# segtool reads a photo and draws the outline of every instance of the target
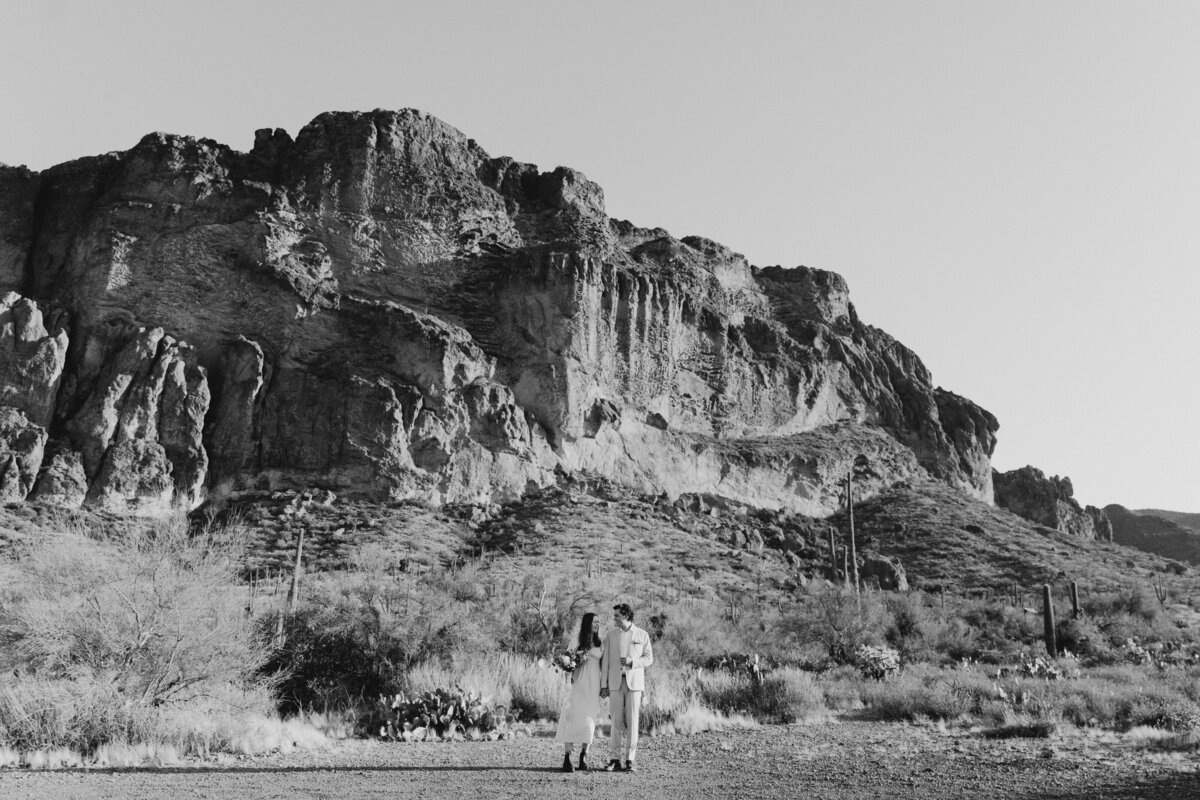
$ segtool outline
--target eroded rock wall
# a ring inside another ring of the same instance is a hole
[[[1086,539],[1112,540],[1113,529],[1105,510],[1092,506],[1083,507],[1074,499],[1072,483],[1069,478],[1056,476],[1048,477],[1040,470],[1029,466],[1003,473],[994,472],[995,503],[1030,521]]]
[[[490,156],[465,135],[420,111],[322,114],[293,139],[281,130],[258,132],[252,152],[242,154],[211,141],[152,133],[127,152],[70,162],[42,173],[0,168],[0,286],[18,290],[11,304],[55,315],[58,334],[12,334],[55,343],[59,373],[35,391],[0,360],[0,392],[24,397],[0,423],[10,454],[5,494],[149,513],[266,487],[316,486],[432,502],[505,499],[555,480],[556,471],[584,470],[665,494],[699,493],[820,514],[837,507],[837,477],[862,451],[876,458],[881,485],[926,472],[989,501],[996,419],[970,402],[934,386],[920,358],[886,334],[858,321],[843,278],[817,269],[756,268],[720,244],[608,219],[600,188],[567,167],[543,173],[532,165]]]

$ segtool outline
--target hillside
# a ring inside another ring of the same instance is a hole
[[[1200,532],[1200,513],[1195,513],[1172,511],[1157,509],[1136,509],[1133,513],[1144,516],[1153,516],[1168,520],[1193,531]]]
[[[1169,519],[1150,514],[1134,513],[1115,503],[1104,508],[1112,523],[1114,541],[1129,546],[1193,564],[1200,564],[1200,534]]]
[[[276,493],[248,498],[228,518],[242,528],[249,546],[243,574],[248,578],[290,580],[298,536],[303,530],[305,571],[358,568],[409,573],[471,567],[478,583],[500,593],[530,580],[594,582],[627,593],[645,603],[664,605],[688,598],[726,603],[771,604],[798,592],[819,591],[830,577],[827,533],[832,524],[839,549],[845,544],[846,523],[844,511],[827,519],[709,502],[691,495],[671,503],[660,496],[638,495],[609,480],[568,481],[502,505],[463,505],[434,509],[408,504],[379,504],[325,494]],[[912,588],[936,592],[1008,594],[1016,586],[1030,604],[1042,584],[1078,581],[1086,592],[1162,584],[1190,596],[1195,575],[1180,562],[1119,544],[1084,539],[1029,522],[1013,514],[972,499],[934,480],[918,485],[900,485],[855,506],[858,551],[900,559]],[[137,523],[100,512],[70,512],[30,505],[11,505],[0,511],[0,546],[51,528],[95,529]]]

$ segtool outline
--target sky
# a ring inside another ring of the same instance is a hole
[[[1200,371],[1200,2],[1021,1],[787,2],[499,0],[416,2],[209,1],[0,2],[0,162],[40,169],[76,157],[129,148],[151,130],[207,137],[245,151],[258,127],[298,129],[322,111],[421,108],[459,128],[491,153],[540,165],[575,167],[604,188],[609,216],[723,242],[757,265],[806,265],[843,274],[860,317],[915,349],[939,385],[974,400],[1001,420],[993,465],[1004,471],[1028,464],[1072,479],[1078,501],[1200,512]]]

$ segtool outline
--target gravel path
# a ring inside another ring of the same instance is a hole
[[[640,772],[632,775],[597,772],[565,774],[556,769],[562,754],[551,738],[540,736],[493,743],[401,744],[356,741],[335,743],[322,750],[267,757],[187,762],[179,766],[130,770],[0,771],[0,796],[6,800],[115,800],[119,798],[374,798],[541,798],[588,797],[769,798],[773,797],[938,799],[965,798],[1129,798],[1184,800],[1200,797],[1200,754],[1149,750],[1126,738],[1072,731],[1049,740],[987,741],[968,733],[945,733],[935,728],[859,722],[769,727],[758,731],[643,738]],[[606,741],[599,740],[596,754],[606,753]]]

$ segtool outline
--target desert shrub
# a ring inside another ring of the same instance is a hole
[[[568,693],[570,685],[568,677],[559,673],[552,668],[542,669],[522,659],[512,657],[509,671],[512,676],[510,688],[512,694],[511,709],[519,719],[556,719]]]
[[[839,589],[831,589],[814,597],[808,606],[799,609],[782,622],[781,627],[794,642],[801,645],[817,642],[823,644],[830,659],[837,664],[852,663],[855,650],[862,644],[875,644],[884,641],[885,634],[892,622],[890,613],[877,594],[869,593],[856,598],[855,593]]]
[[[656,658],[660,657],[667,663],[678,665],[704,666],[715,656],[732,653],[756,653],[765,654],[782,649],[776,620],[756,616],[755,624],[747,625],[744,618],[740,620],[730,619],[725,608],[715,603],[693,602],[671,605],[658,612],[659,618],[665,617],[668,621],[662,628],[662,636],[654,642]],[[767,632],[760,630],[765,625]]]
[[[926,719],[953,720],[964,718],[1000,723],[1006,722],[1010,715],[1010,710],[994,681],[987,675],[972,669],[947,671],[926,666],[910,669],[888,682],[874,682],[863,686],[862,700],[875,718],[890,721],[914,721]]]
[[[497,601],[497,619],[498,645],[503,650],[536,658],[557,651],[576,629],[583,613],[600,609],[607,610],[608,606],[600,602],[599,582],[590,580],[580,575],[556,575],[548,573],[527,574],[520,584]]]
[[[139,705],[159,705],[204,693],[209,683],[247,682],[264,659],[263,650],[246,619],[243,605],[233,588],[240,548],[232,532],[211,530],[191,535],[184,519],[149,525],[132,524],[115,532],[110,540],[99,541],[72,534],[48,534],[32,541],[16,562],[6,565],[5,588],[0,603],[0,637],[5,643],[6,669],[34,670],[46,677],[107,676],[120,692]]]
[[[956,662],[961,660],[978,658],[985,649],[980,629],[961,617],[927,607],[925,597],[919,593],[891,595],[886,601],[893,620],[886,633],[886,640],[898,650],[906,663],[924,662]]]
[[[1158,673],[1158,678],[1161,683],[1191,701],[1200,704],[1200,666],[1190,666],[1174,669],[1167,669]]]
[[[1142,726],[1147,726],[1180,732],[1200,729],[1200,707],[1194,702],[1161,685],[1141,686],[1138,691],[1119,697],[1116,706],[1115,722],[1119,728],[1126,729]]]
[[[928,682],[917,676],[902,675],[895,680],[884,683],[871,683],[862,689],[863,701],[874,717],[886,721],[914,721],[924,719],[954,720],[969,711],[969,699],[958,693],[946,681]]]
[[[1176,731],[1196,730],[1200,724],[1200,705],[1187,691],[1194,693],[1193,676],[1180,669],[1173,675],[1168,672],[1149,671],[1142,667],[1119,665],[1089,669],[1080,678],[1027,687],[1027,691],[1040,707],[1060,714],[1062,719],[1077,725],[1093,725],[1123,730],[1141,725]]]
[[[1179,635],[1179,631],[1171,620],[1165,615],[1155,617],[1148,621],[1144,616],[1123,611],[1118,611],[1108,615],[1097,615],[1090,618],[1109,645],[1114,648],[1119,648],[1126,642],[1132,639],[1144,644],[1166,642],[1173,640]]]
[[[309,587],[307,600],[283,619],[283,632],[264,670],[280,673],[279,706],[284,713],[353,707],[380,695],[403,691],[405,672],[419,663],[447,661],[460,652],[495,650],[496,646],[474,604],[455,599],[439,577],[392,576],[370,571],[355,571],[324,575]],[[270,614],[259,621],[264,633],[274,630],[279,618]]]
[[[1110,664],[1119,660],[1120,654],[1094,620],[1085,616],[1077,619],[1067,618],[1058,621],[1056,625],[1056,640],[1060,651],[1069,651],[1089,664]]]
[[[1081,606],[1086,614],[1093,617],[1111,617],[1123,613],[1147,622],[1155,622],[1164,612],[1157,599],[1144,586],[1135,586],[1113,592],[1095,593],[1085,598]]]
[[[236,585],[240,535],[236,530],[189,531],[186,520],[179,518],[162,522],[130,523],[95,539],[80,532],[32,535],[0,567],[0,658],[6,677],[0,684],[0,739],[31,747],[70,747],[89,752],[110,742],[155,741],[183,736],[169,720],[187,717],[199,708],[238,715],[248,711],[238,698],[266,696],[267,681],[255,674],[266,658],[266,649],[255,636]]]
[[[863,708],[862,689],[865,684],[857,668],[852,665],[841,665],[824,672],[816,678],[816,684],[823,694],[825,706],[830,710],[841,711],[855,710]]]
[[[762,722],[787,723],[798,721],[824,710],[824,697],[811,675],[795,668],[784,668],[765,674],[758,681],[745,674],[711,673],[698,681],[699,696],[704,705],[726,716],[745,715]]]
[[[958,609],[958,619],[972,630],[974,652],[955,650],[953,635],[944,644],[947,653],[958,652],[957,658],[970,658],[993,663],[1012,662],[1024,651],[1036,646],[1043,639],[1042,618],[1041,613],[1028,613],[1023,609],[988,600],[973,600],[966,603]],[[965,640],[959,640],[959,644],[965,644]]]
[[[430,662],[413,667],[402,677],[403,690],[411,694],[435,691],[441,687],[453,687],[458,690],[479,695],[481,703],[520,720],[555,719],[567,697],[570,685],[567,677],[550,668],[542,668],[531,658],[504,653],[487,654],[463,653],[448,662]]]
[[[642,724],[648,732],[662,732],[673,728],[678,719],[694,707],[700,707],[698,678],[695,670],[665,669],[656,668],[647,672],[647,689],[643,697],[643,705],[641,715]]]
[[[5,682],[0,688],[0,742],[20,750],[36,750],[64,747],[80,752],[92,752],[101,745],[111,741],[130,742],[146,741],[155,734],[156,711],[152,707],[127,703],[114,683],[102,675],[90,675],[85,673],[74,679],[23,678]]]
[[[888,643],[897,649],[904,660],[911,662],[931,660],[935,655],[931,643],[932,612],[925,607],[925,595],[919,592],[889,594],[885,602],[891,615],[891,623],[885,632],[885,638]]]
[[[706,704],[702,698],[701,675],[692,669],[657,668],[647,673],[647,689],[643,698],[641,724],[646,732],[656,734],[693,733],[758,727],[758,721],[739,713],[723,713]]]

